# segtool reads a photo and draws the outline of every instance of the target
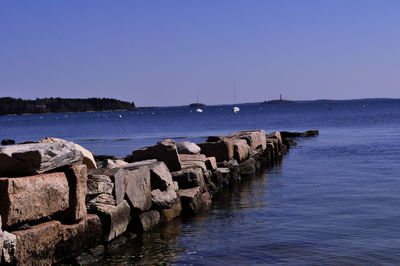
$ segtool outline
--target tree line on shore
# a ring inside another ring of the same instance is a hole
[[[18,98],[4,97],[0,99],[0,115],[13,114],[40,113],[52,113],[75,112],[100,111],[119,110],[131,110],[136,109],[134,102],[128,102],[110,98],[88,98],[84,99],[74,98],[38,98],[34,100],[26,100]]]

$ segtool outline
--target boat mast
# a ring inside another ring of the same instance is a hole
[[[233,105],[237,104],[236,103],[236,87],[234,82],[233,87]]]

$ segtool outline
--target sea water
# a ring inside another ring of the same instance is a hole
[[[0,139],[14,139],[19,142],[36,140],[45,137],[57,137],[77,142],[97,154],[125,156],[135,149],[152,144],[164,138],[180,140],[204,141],[208,135],[223,135],[239,130],[264,129],[268,132],[279,130],[301,131],[311,129],[320,129],[320,136],[297,140],[299,145],[291,148],[281,163],[256,175],[231,184],[218,193],[211,209],[193,217],[180,218],[124,244],[96,263],[104,265],[141,264],[215,265],[296,264],[338,265],[347,264],[365,265],[372,264],[392,265],[400,263],[400,167],[400,100],[378,100],[369,100],[300,102],[289,104],[252,104],[240,105],[240,113],[233,114],[230,106],[211,106],[203,108],[204,113],[198,113],[187,107],[176,107],[134,111],[79,113],[13,116],[0,116]]]

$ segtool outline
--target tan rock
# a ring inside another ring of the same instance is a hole
[[[93,214],[89,214],[81,219],[80,221],[74,224],[68,225],[62,225],[62,240],[56,248],[56,252],[55,256],[58,261],[79,255],[83,251],[97,246],[101,240],[103,227],[100,219],[97,215]]]
[[[235,139],[233,140],[234,152],[234,159],[235,159],[239,162],[246,160],[249,156],[250,152],[250,146],[248,145],[246,140],[242,139]]]
[[[214,170],[214,172],[217,168],[217,163],[215,157],[207,157],[205,163],[208,170]]]
[[[69,207],[66,211],[66,218],[71,221],[76,221],[86,216],[87,215],[86,206],[87,184],[87,166],[83,164],[79,165],[74,165],[70,167],[66,170],[66,174],[69,184],[70,189],[69,190]]]
[[[206,156],[203,154],[180,154],[179,157],[181,162],[182,168],[183,169],[197,167],[201,167],[205,172],[207,169],[206,164],[205,166]]]
[[[25,222],[36,220],[59,213],[66,210],[69,206],[69,188],[67,178],[65,174],[60,172],[55,173],[43,174],[33,176],[17,178],[0,178],[0,212],[3,222],[3,226],[7,227],[13,225]]]
[[[229,138],[234,138],[245,139],[250,147],[253,149],[262,148],[260,149],[265,150],[266,146],[266,134],[264,130],[255,130],[251,131],[241,131],[228,135]]]
[[[63,236],[63,228],[60,222],[56,221],[52,221],[33,226],[31,229],[10,232],[16,236],[16,244],[15,257],[17,265],[52,265],[55,261],[55,252],[56,248]]]

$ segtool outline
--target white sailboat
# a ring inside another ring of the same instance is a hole
[[[196,109],[195,112],[202,113],[203,112],[202,107],[201,109],[200,107]],[[199,94],[197,91],[197,96],[196,103],[199,104],[200,103],[199,100]]]
[[[233,103],[234,105],[232,109],[233,113],[235,114],[240,111],[240,109],[237,105],[236,107],[235,101],[236,103],[236,88],[234,83],[233,88]]]

